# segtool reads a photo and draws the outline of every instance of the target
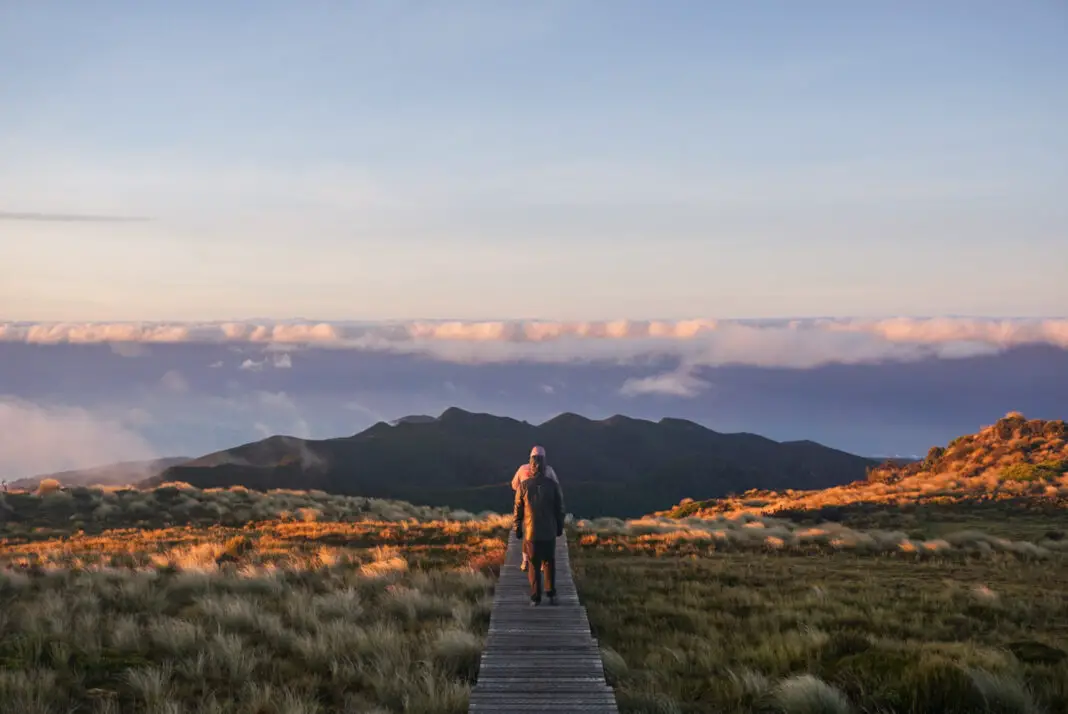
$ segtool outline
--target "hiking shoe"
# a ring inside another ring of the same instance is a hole
[[[531,607],[536,607],[540,605],[540,601],[535,599],[531,599],[529,603]]]

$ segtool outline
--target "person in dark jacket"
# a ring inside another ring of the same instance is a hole
[[[534,464],[534,460],[540,458],[542,462],[545,462],[546,454],[544,447],[537,445],[532,448],[530,455],[530,460],[526,463],[520,466],[513,477],[511,484],[513,491],[517,491],[521,482],[530,478],[536,471]],[[544,463],[544,470],[548,478],[559,483],[558,478],[552,466],[546,463]],[[527,571],[529,564],[529,559],[525,548],[522,555],[521,570]]]
[[[540,604],[543,591],[543,564],[545,577],[544,590],[552,605],[556,605],[555,574],[555,553],[556,539],[563,535],[565,515],[562,491],[558,482],[550,478],[547,473],[544,454],[535,453],[531,456],[529,477],[521,482],[516,490],[514,509],[514,525],[517,537],[522,539],[524,552],[530,561],[530,566],[527,571],[531,590],[531,606]]]

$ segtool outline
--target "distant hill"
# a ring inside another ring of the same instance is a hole
[[[451,506],[471,510],[509,511],[512,503],[511,477],[535,444],[543,445],[564,486],[568,510],[582,517],[638,515],[669,506],[685,496],[715,497],[750,488],[820,488],[859,479],[878,462],[807,441],[780,443],[751,433],[721,434],[684,419],[664,419],[656,422],[616,416],[598,422],[568,412],[537,426],[514,419],[450,408],[436,418],[420,417],[381,422],[354,436],[322,440],[277,436],[207,455],[167,469],[143,485],[180,480],[202,488],[241,485],[256,489],[289,488],[396,499],[419,504]]]
[[[14,481],[8,484],[12,489],[35,489],[42,479],[54,479],[65,485],[113,485],[136,484],[161,473],[168,468],[188,461],[190,457],[171,457],[145,461],[128,461],[90,468],[66,471],[39,475]]]
[[[1029,420],[1017,411],[1011,413],[975,434],[959,436],[944,447],[932,446],[925,459],[903,463],[899,460],[889,460],[870,469],[866,478],[851,483],[818,490],[793,491],[753,489],[737,497],[705,500],[688,499],[668,513],[677,516],[698,515],[739,511],[770,513],[823,510],[862,505],[920,505],[983,504],[1013,501],[1036,507],[1068,508],[1068,424],[1061,420]]]

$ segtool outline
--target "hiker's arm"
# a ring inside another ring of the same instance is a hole
[[[524,512],[524,501],[522,483],[516,491],[513,513],[514,527],[517,537],[522,537],[522,531]]]
[[[518,468],[513,477],[511,484],[513,490],[518,490],[519,485],[521,482],[521,475],[525,467],[520,466],[522,467]]]

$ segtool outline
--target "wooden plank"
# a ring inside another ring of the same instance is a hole
[[[606,682],[598,643],[591,633],[585,608],[581,605],[570,569],[566,538],[556,539],[556,585],[558,604],[552,607],[545,598],[539,607],[530,607],[528,575],[519,569],[521,558],[520,542],[512,532],[510,536],[504,565],[496,588],[488,635],[481,658],[478,678],[470,698],[469,713],[548,712],[588,712],[592,714],[619,714],[613,690]]]

